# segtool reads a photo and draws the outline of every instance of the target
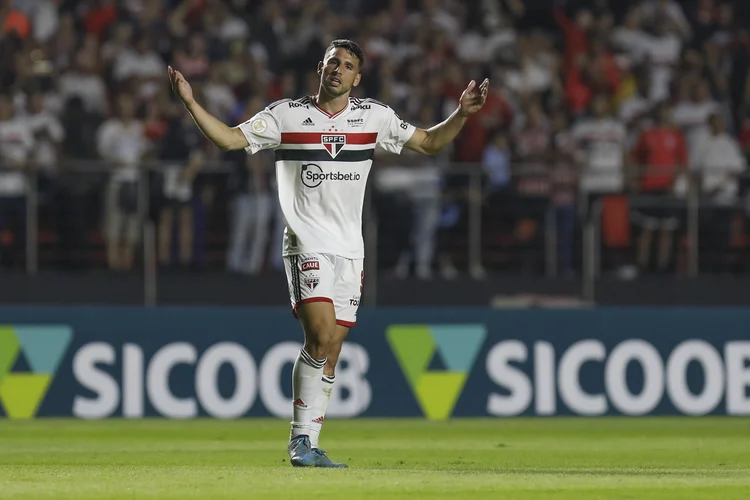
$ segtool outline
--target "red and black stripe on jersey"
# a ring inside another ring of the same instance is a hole
[[[350,132],[335,132],[331,133],[321,132],[289,132],[281,134],[281,144],[283,148],[276,149],[275,154],[276,161],[331,162],[360,162],[373,160],[378,133],[373,132],[354,133]],[[345,149],[339,152],[334,158],[324,149],[298,149],[288,146],[301,145],[323,145],[322,138],[327,135],[345,136],[347,145],[366,145],[372,147],[364,149]]]

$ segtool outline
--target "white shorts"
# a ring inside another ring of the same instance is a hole
[[[284,257],[284,263],[290,295],[292,310],[296,318],[296,308],[300,305],[312,302],[331,302],[334,306],[337,325],[352,327],[356,325],[356,317],[362,293],[364,280],[363,259],[350,259],[328,254],[308,253]]]

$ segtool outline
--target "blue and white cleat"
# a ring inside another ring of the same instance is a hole
[[[288,451],[291,464],[296,467],[312,467],[317,466],[318,456],[313,452],[309,438],[307,435],[300,435],[291,440],[288,445]]]
[[[327,456],[326,452],[317,448],[313,448],[312,452],[315,457],[315,467],[332,468],[348,468],[348,465],[342,463],[338,463],[334,462]]]

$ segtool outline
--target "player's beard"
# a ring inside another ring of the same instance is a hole
[[[343,81],[339,78],[340,83],[338,87],[331,86],[330,77],[328,77],[322,82],[322,87],[327,94],[332,97],[338,97],[346,94],[351,91],[351,86],[346,86]]]

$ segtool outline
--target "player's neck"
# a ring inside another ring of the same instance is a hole
[[[314,101],[319,108],[330,115],[334,115],[340,112],[348,105],[349,99],[349,92],[343,95],[336,96],[332,96],[325,92],[324,88],[320,88],[317,94],[313,97]]]

